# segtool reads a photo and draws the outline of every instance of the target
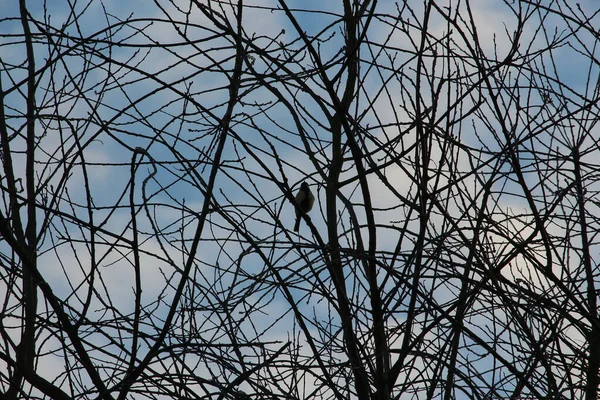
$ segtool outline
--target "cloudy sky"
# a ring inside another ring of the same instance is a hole
[[[133,312],[136,268],[129,241],[134,239],[129,197],[132,191],[140,236],[143,301],[151,310],[157,299],[154,320],[164,317],[179,272],[185,265],[210,175],[210,156],[217,145],[218,129],[229,100],[229,75],[234,63],[231,41],[222,34],[227,23],[236,28],[234,10],[224,2],[204,1],[197,3],[213,7],[214,13],[208,16],[188,1],[98,1],[75,3],[74,12],[61,0],[28,3],[34,32],[51,35],[51,47],[42,34],[35,45],[36,67],[40,70],[37,99],[42,121],[36,127],[40,135],[38,172],[40,193],[49,194],[58,187],[55,208],[101,228],[94,250],[87,242],[90,233],[73,221],[51,219],[40,255],[40,269],[56,293],[73,293],[66,301],[78,311],[86,305],[91,265],[98,266],[100,282],[92,300],[90,318],[106,318],[106,306],[100,299],[110,297],[119,315]],[[317,256],[309,250],[316,244],[304,223],[299,237],[289,235],[295,214],[281,187],[297,187],[301,180],[309,181],[318,201],[310,217],[316,228],[325,237],[324,183],[329,156],[328,121],[320,106],[329,104],[321,82],[309,73],[315,62],[304,49],[296,29],[277,1],[244,1],[243,26],[249,56],[231,126],[232,138],[226,145],[208,224],[201,236],[193,274],[200,286],[191,289],[190,298],[203,302],[199,287],[214,289],[215,266],[219,264],[223,288],[209,293],[217,298],[230,290],[226,285],[236,280],[235,269],[254,277],[265,273],[264,260],[252,252],[251,242],[272,245],[272,260],[286,280],[297,282],[292,291],[303,313],[326,316],[329,305],[307,295],[312,271],[304,260]],[[415,51],[419,44],[418,27],[425,11],[420,1],[409,1],[410,8],[401,11],[393,1],[380,1],[368,33],[369,47],[363,50],[365,60],[376,60],[381,69],[370,69],[367,61],[361,67],[363,80],[357,114],[361,128],[381,140],[402,136],[402,146],[410,147],[416,141],[413,132],[402,130],[414,120]],[[587,0],[562,9],[567,18],[534,12],[522,1],[526,22],[520,35],[521,53],[531,55],[514,61],[547,73],[548,80],[529,83],[545,90],[523,91],[532,105],[564,115],[594,97],[599,69],[584,52],[593,48],[593,35],[583,30],[574,32],[576,18],[599,11],[595,0]],[[450,9],[449,17],[461,22],[450,33],[452,54],[458,58],[472,54],[472,39],[476,33],[485,67],[492,68],[509,54],[517,25],[514,2],[480,0],[456,11],[451,0],[434,9],[426,31],[431,38],[444,38],[450,32],[447,20],[440,14]],[[15,1],[0,1],[5,16],[0,25],[4,38],[0,48],[2,86],[14,133],[23,124],[25,69],[14,67],[23,63],[24,47],[12,35],[22,32]],[[306,36],[314,37],[323,62],[335,60],[343,53],[343,31],[340,24],[341,1],[297,1],[286,2]],[[266,306],[259,290],[247,301],[267,316],[257,325],[246,327],[263,340],[285,340],[293,321],[286,298],[277,292]],[[478,117],[451,132],[464,145],[478,150],[479,160],[490,161],[503,144],[495,114],[489,127]],[[526,239],[534,230],[524,197],[507,195],[499,197],[495,207],[516,217],[498,222]],[[370,180],[378,222],[388,225],[406,215],[394,208],[400,199],[378,177]],[[408,199],[413,190],[411,173],[399,163],[386,169],[387,182]],[[451,68],[443,60],[424,63],[437,78],[421,85],[422,108],[434,103],[431,90]],[[552,139],[550,147],[567,155],[576,134],[550,137],[540,133],[531,143],[530,152]],[[410,242],[399,243],[399,229],[384,229],[378,234],[379,251],[409,250]],[[508,68],[498,73],[507,82],[526,82],[536,75]],[[438,115],[463,93],[457,86],[445,86]],[[60,373],[61,358],[46,357],[39,363],[48,378]],[[15,170],[24,172],[24,141],[15,140]],[[464,179],[463,190],[478,194],[482,183],[474,176]],[[507,98],[507,120],[518,121],[518,100]],[[287,85],[274,83],[270,76],[303,76]],[[282,95],[280,100],[254,77],[261,75]],[[526,135],[535,122],[522,121],[514,135]],[[508,194],[519,189],[518,184],[509,179],[499,184]],[[357,184],[343,188],[350,202],[357,201]],[[560,191],[563,177],[550,176],[548,186]],[[471,159],[461,157],[456,160],[459,170],[468,171]],[[454,293],[445,287],[436,293],[442,303]],[[467,75],[476,69],[467,62],[454,70]],[[532,173],[525,178],[533,188],[540,183],[540,176]],[[432,146],[433,159],[443,160],[444,148]],[[460,204],[449,204],[449,215],[461,215]],[[552,43],[557,47],[551,54],[534,57]],[[326,71],[330,79],[341,69],[335,63]],[[357,172],[352,166],[341,176],[350,180]],[[308,89],[323,96],[322,103],[307,93]],[[135,190],[131,190],[132,163],[135,167]],[[477,100],[465,96],[465,109]],[[450,178],[440,174],[440,188]],[[376,141],[365,143],[366,148],[376,149]],[[391,79],[400,70],[405,80]],[[345,212],[340,220],[347,224],[350,217]],[[419,229],[416,220],[405,229]],[[594,164],[594,152],[589,152],[589,163]],[[527,261],[516,257],[514,266]],[[358,205],[358,219],[365,218]],[[554,8],[563,3],[546,2]],[[538,117],[550,120],[541,110]],[[251,283],[240,284],[240,292]],[[299,252],[294,244],[306,246]],[[432,225],[444,223],[433,218]],[[285,251],[276,245],[286,243]]]

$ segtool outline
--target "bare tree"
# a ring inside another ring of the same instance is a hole
[[[22,0],[0,22],[1,264],[0,387],[2,398],[201,399],[406,399],[597,398],[600,376],[600,323],[597,301],[600,168],[598,27],[600,8],[592,0],[575,4],[568,0],[483,2],[342,0],[329,2],[157,0],[134,10],[98,1],[32,4]],[[305,181],[317,199],[310,214],[303,213],[298,235],[292,230],[297,209],[295,193]]]

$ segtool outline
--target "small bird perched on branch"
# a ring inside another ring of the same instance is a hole
[[[306,182],[302,182],[300,189],[296,195],[295,199],[297,204],[296,211],[296,219],[294,229],[295,232],[298,232],[302,214],[307,213],[312,209],[315,199]]]

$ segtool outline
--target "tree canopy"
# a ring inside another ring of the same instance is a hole
[[[594,0],[415,1],[158,0],[143,2],[12,0],[0,22],[0,290],[0,397],[8,399],[553,399],[597,399],[600,384],[599,251],[600,116],[599,7]],[[310,213],[295,201],[303,181],[316,198]],[[298,233],[293,228],[297,214],[302,219]]]

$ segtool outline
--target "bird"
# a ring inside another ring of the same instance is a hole
[[[295,197],[296,205],[297,203],[296,212],[296,219],[294,229],[295,232],[298,232],[302,214],[307,213],[312,209],[315,200],[314,196],[310,190],[308,185],[306,182],[302,182],[299,190]]]

